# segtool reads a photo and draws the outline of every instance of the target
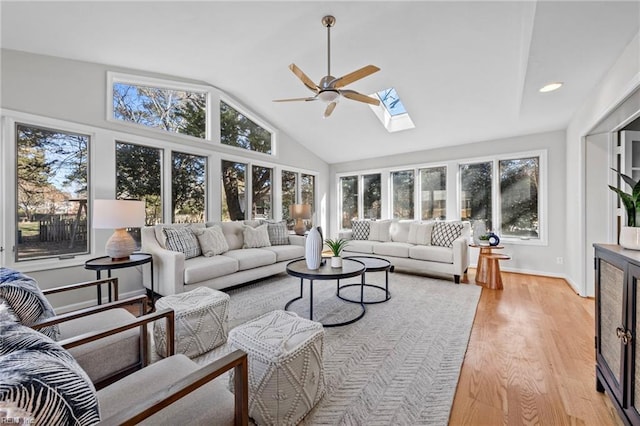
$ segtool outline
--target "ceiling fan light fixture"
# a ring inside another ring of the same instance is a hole
[[[335,101],[339,98],[340,94],[337,90],[322,90],[317,96],[320,100],[326,103],[330,103]]]
[[[538,90],[540,91],[538,92],[544,93],[551,92],[556,90],[563,86],[563,82],[555,82],[547,84]]]

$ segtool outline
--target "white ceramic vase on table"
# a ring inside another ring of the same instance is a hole
[[[316,270],[320,268],[321,263],[322,259],[323,239],[322,235],[319,230],[315,225],[308,233],[306,238],[305,247],[305,258],[308,269],[312,270]]]
[[[623,226],[620,231],[619,243],[623,248],[635,250],[640,250],[640,227],[631,227]]]

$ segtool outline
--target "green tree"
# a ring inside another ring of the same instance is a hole
[[[206,176],[206,157],[176,152],[172,152],[172,221],[176,221],[176,215],[189,215],[189,222],[200,222],[204,221],[205,210]]]

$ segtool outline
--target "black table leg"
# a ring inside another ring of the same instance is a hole
[[[108,302],[112,302],[112,290],[111,283],[109,283],[108,286]],[[111,271],[112,270],[108,269],[108,278],[111,278]]]
[[[97,304],[100,305],[102,304],[102,295],[101,284],[99,284],[96,286],[97,292]],[[96,271],[97,278],[98,282],[101,278],[101,271],[99,270]]]
[[[313,320],[313,280],[310,280],[310,310],[309,319],[312,320]]]

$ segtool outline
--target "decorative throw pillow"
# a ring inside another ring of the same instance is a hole
[[[56,343],[44,335],[18,323],[2,322],[0,326],[0,394],[0,409],[17,424],[54,425],[93,425],[100,421],[98,404],[95,389],[89,378],[69,353]]]
[[[209,257],[227,252],[229,247],[220,226],[216,225],[203,229],[194,229],[194,233],[198,240],[202,253],[205,257]]]
[[[386,242],[391,241],[390,230],[391,220],[382,220],[378,221],[370,221],[370,230],[368,240]]]
[[[271,246],[268,233],[268,227],[266,223],[255,228],[245,225],[243,232],[244,238],[244,243],[243,248],[256,248],[267,247]]]
[[[462,233],[463,225],[461,222],[435,222],[433,228],[431,239],[431,244],[435,246],[452,247],[453,241],[459,237],[460,237]]]
[[[190,227],[184,227],[180,228],[164,228],[163,231],[166,236],[166,247],[168,250],[180,252],[184,253],[186,259],[194,258],[202,254],[201,249],[196,236]]]
[[[154,230],[157,240],[159,244],[162,248],[167,249],[166,241],[167,239],[164,229],[176,229],[189,228],[192,230],[201,229],[205,229],[205,224],[200,222],[195,223],[185,223],[163,224],[155,225]]]
[[[431,237],[433,225],[434,222],[428,222],[426,223],[411,223],[407,239],[408,243],[420,245],[431,245]]]
[[[267,229],[270,243],[272,246],[281,245],[285,245],[289,244],[289,232],[287,228],[286,221],[275,221],[263,220],[262,223],[267,225]]]
[[[26,326],[31,326],[55,316],[56,315],[53,308],[40,289],[36,281],[32,278],[15,270],[2,267],[0,270],[0,299],[3,299],[9,306],[12,313],[17,317],[20,322]],[[58,325],[40,328],[39,331],[55,340],[59,338],[60,333]]]
[[[369,238],[370,228],[371,221],[367,220],[352,220],[351,224],[352,226],[352,240],[366,240]]]

